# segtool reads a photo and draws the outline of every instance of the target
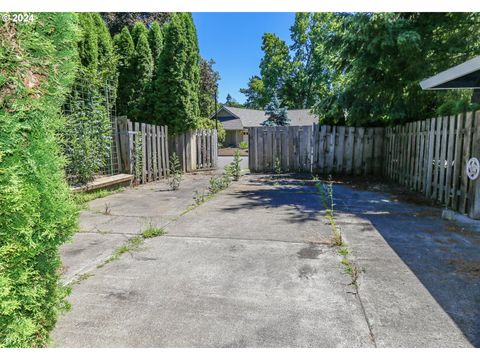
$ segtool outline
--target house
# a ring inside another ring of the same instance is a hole
[[[265,110],[261,110],[224,106],[216,113],[218,121],[222,123],[226,132],[226,136],[224,144],[226,146],[233,146],[238,147],[241,141],[248,141],[248,127],[260,127],[263,122],[269,117],[265,115]],[[288,110],[288,116],[290,120],[290,126],[308,126],[318,122],[318,117],[311,113],[309,109],[300,109],[296,110]],[[215,119],[215,113],[211,118]]]

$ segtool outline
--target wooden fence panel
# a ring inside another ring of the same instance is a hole
[[[477,125],[473,126],[473,113],[469,113],[446,117],[439,117],[386,129],[384,149],[384,174],[390,179],[415,190],[421,191],[425,195],[450,208],[459,212],[466,213],[474,195],[468,193],[472,183],[467,177],[465,168],[467,160],[472,156],[472,144]]]

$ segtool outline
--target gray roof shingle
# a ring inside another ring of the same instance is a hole
[[[224,106],[224,109],[238,117],[238,120],[233,123],[240,128],[240,121],[243,127],[259,127],[268,118],[265,114],[265,110],[259,110]],[[288,116],[290,120],[290,126],[304,126],[311,125],[318,122],[318,117],[311,113],[310,109],[300,109],[296,110],[288,110]],[[234,127],[227,126],[231,129]],[[226,122],[232,122],[231,120]]]

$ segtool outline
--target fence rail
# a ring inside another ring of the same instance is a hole
[[[474,114],[470,112],[465,114],[461,114],[445,117],[440,117],[411,123],[386,129],[385,138],[385,158],[384,175],[393,180],[413,190],[420,191],[426,196],[439,202],[452,209],[466,214],[473,201],[473,195],[470,190],[472,183],[466,173],[466,163],[473,154],[474,139],[480,139],[480,112]]]
[[[276,161],[283,171],[300,172],[311,172],[320,174],[363,175],[380,175],[382,171],[382,160],[384,128],[357,128],[340,126],[315,125],[311,126],[257,127],[249,128],[249,169],[254,172],[273,171]]]

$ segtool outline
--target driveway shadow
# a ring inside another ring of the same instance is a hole
[[[396,194],[383,191],[370,191],[336,183],[334,187],[334,200],[337,213],[349,214],[369,221],[452,319],[462,331],[473,346],[480,347],[480,233],[462,228],[449,221],[441,219],[441,208],[425,205],[429,201],[423,201],[420,194],[414,195],[415,203],[404,201]],[[251,178],[246,177],[248,186],[232,195],[242,199],[239,204],[223,210],[232,212],[246,209],[267,208],[280,209],[286,207],[292,209],[288,222],[302,222],[321,221],[324,215],[324,208],[312,180],[303,180],[301,175],[290,177],[259,175]],[[371,225],[363,224],[358,231],[371,230]],[[387,189],[383,184],[380,188]]]
[[[471,343],[475,347],[480,347],[480,234],[473,230],[462,228],[454,223],[441,218],[441,208],[407,202],[391,193],[357,190],[348,186],[336,185],[334,189],[336,207],[337,211],[369,220],[390,246],[411,270],[445,311],[454,321]],[[423,203],[421,194],[416,202]]]

